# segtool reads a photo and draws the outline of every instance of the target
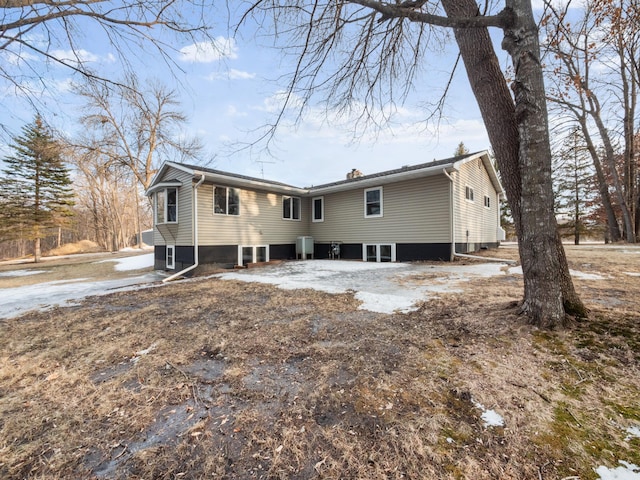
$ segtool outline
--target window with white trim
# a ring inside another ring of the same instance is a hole
[[[282,196],[283,214],[283,219],[290,220],[300,220],[300,198],[298,197]]]
[[[240,245],[238,248],[238,265],[246,265],[250,263],[267,262],[269,261],[269,245]]]
[[[234,188],[228,187],[214,186],[214,214],[229,215],[239,215],[240,211],[240,191]]]
[[[167,245],[166,248],[166,269],[174,269],[175,267],[175,246],[173,245]]]
[[[155,195],[155,203],[156,223],[177,223],[178,219],[178,201],[177,188],[173,187],[170,187],[157,191]]]
[[[472,202],[474,201],[474,192],[473,188],[469,186],[465,186],[465,199]]]
[[[376,188],[364,189],[364,214],[365,218],[383,217],[383,192],[382,187],[374,187]]]
[[[484,207],[489,208],[491,207],[491,200],[489,196],[485,195],[484,198]]]
[[[312,222],[324,222],[324,197],[316,197],[312,199]]]
[[[370,262],[396,262],[396,244],[363,244],[363,261]]]

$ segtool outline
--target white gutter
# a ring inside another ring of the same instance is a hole
[[[194,249],[194,264],[162,280],[162,284],[168,282],[194,269],[199,265],[198,244],[198,213],[197,209],[198,205],[197,200],[197,191],[200,186],[205,180],[205,175],[201,173],[201,178],[193,187],[193,209],[194,215],[193,219]]]
[[[454,195],[453,191],[454,181],[450,174],[448,173],[446,169],[441,170],[445,176],[450,180],[450,186],[449,190],[450,194],[450,207],[451,229],[451,248],[450,261],[453,261],[455,254],[456,256],[455,247],[455,223],[454,199]]]

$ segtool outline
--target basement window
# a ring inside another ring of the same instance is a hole
[[[167,245],[166,248],[166,269],[175,269],[175,246],[173,245]]]

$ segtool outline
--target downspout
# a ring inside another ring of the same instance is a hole
[[[201,178],[193,187],[193,209],[192,207],[194,217],[193,218],[194,250],[194,264],[162,280],[162,284],[173,280],[196,268],[199,264],[198,245],[198,212],[197,191],[200,186],[205,180],[205,175],[201,173]]]
[[[454,191],[453,193],[454,185],[454,181],[450,174],[443,168],[443,173],[450,181],[449,194],[450,192],[450,207],[451,229],[451,246],[450,261],[453,261],[456,254],[455,251],[455,224],[454,198]]]

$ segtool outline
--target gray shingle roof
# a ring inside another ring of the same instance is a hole
[[[383,177],[400,173],[414,171],[426,168],[449,165],[474,155],[477,153],[471,153],[469,154],[463,155],[440,160],[436,160],[416,165],[410,165],[399,168],[353,178],[338,181],[320,185],[315,185],[311,188],[317,189],[335,186],[350,183],[354,183],[369,179]]]

